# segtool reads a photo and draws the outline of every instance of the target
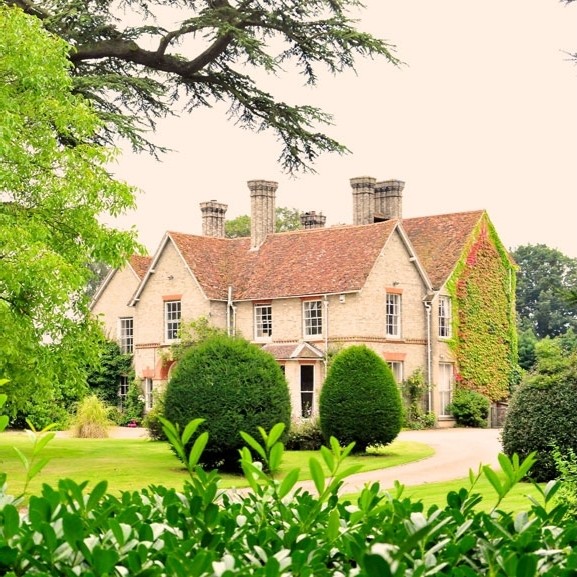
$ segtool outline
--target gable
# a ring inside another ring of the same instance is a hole
[[[475,211],[406,219],[403,220],[402,225],[420,261],[428,275],[434,288],[438,290],[448,279],[462,255],[463,251],[480,220],[485,217],[486,213],[481,211]]]

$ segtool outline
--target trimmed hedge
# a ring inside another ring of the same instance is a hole
[[[358,453],[365,452],[368,446],[388,445],[397,437],[402,425],[402,406],[399,392],[391,369],[376,353],[364,345],[354,345],[344,349],[336,355],[330,367],[321,392],[319,408],[321,428],[326,439],[333,436],[343,445],[355,442],[354,451]]]
[[[510,402],[502,433],[502,441],[505,454],[510,456],[516,453],[523,458],[533,451],[537,451],[537,462],[531,470],[531,477],[538,481],[546,481],[556,478],[559,474],[553,455],[554,445],[563,453],[570,449],[577,454],[577,382],[567,379],[548,386],[540,386],[530,383],[524,383],[518,386],[513,395]]]
[[[327,474],[318,459],[312,457],[309,466],[315,489],[311,491],[297,487],[298,470],[291,471],[280,481],[263,472],[245,448],[242,453],[242,467],[252,490],[241,493],[221,489],[217,475],[195,467],[202,435],[194,441],[194,460],[186,463],[191,476],[180,491],[159,486],[112,496],[103,480],[88,490],[87,485],[64,479],[55,487],[44,484],[41,495],[30,497],[26,512],[18,510],[21,502],[6,493],[5,476],[0,473],[0,574],[12,577],[80,576],[87,577],[422,577],[439,575],[455,577],[574,576],[577,565],[577,522],[563,505],[554,505],[555,485],[543,488],[540,499],[528,505],[527,511],[515,516],[503,509],[500,502],[524,475],[532,463],[500,458],[503,476],[485,466],[482,471],[497,492],[486,513],[479,505],[482,497],[473,491],[477,478],[472,479],[471,487],[447,493],[445,506],[425,509],[422,502],[403,497],[401,486],[392,493],[383,492],[377,483],[365,486],[355,499],[339,494],[339,488],[350,470],[345,461],[349,448],[342,449],[331,438],[330,447],[321,452]],[[246,439],[271,471],[282,462],[283,448],[275,442],[279,429],[276,434],[264,435],[260,444],[254,438]],[[175,452],[183,454],[185,438],[173,435]]]
[[[243,445],[240,430],[253,435],[258,435],[258,426],[267,430],[277,423],[284,423],[288,430],[291,412],[290,397],[287,382],[278,364],[271,355],[242,338],[214,335],[190,348],[179,361],[167,386],[164,402],[164,415],[166,419],[184,428],[188,422],[198,418],[206,419],[201,429],[209,432],[209,442],[203,454],[203,466],[225,470],[238,470],[239,450]]]

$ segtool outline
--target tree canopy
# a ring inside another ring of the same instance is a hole
[[[283,232],[301,229],[300,212],[297,208],[276,207],[276,211],[275,232]],[[225,236],[228,238],[236,238],[249,237],[251,234],[251,217],[247,215],[242,215],[230,220],[225,220]]]
[[[159,150],[146,136],[159,118],[176,112],[176,102],[186,112],[220,102],[229,104],[228,115],[238,126],[256,131],[271,130],[276,134],[281,146],[279,161],[286,171],[311,170],[315,157],[324,152],[345,152],[346,147],[318,130],[331,124],[331,116],[315,106],[288,103],[272,93],[270,79],[289,70],[299,72],[306,85],[315,86],[320,69],[335,74],[354,68],[357,57],[382,57],[394,64],[398,63],[390,44],[356,28],[351,12],[364,7],[359,0],[137,0],[85,2],[81,0],[5,0],[39,19],[47,29],[68,41],[75,48],[70,54],[75,91],[90,99],[105,123],[99,137],[110,143],[119,135],[130,140],[136,150]],[[172,27],[162,26],[162,21],[179,22]]]
[[[570,327],[577,331],[577,309],[569,296],[577,285],[577,259],[568,257],[559,251],[542,244],[521,246],[515,249],[512,255],[519,267],[517,278],[516,303],[520,327],[522,330],[531,329],[539,339],[549,336],[553,337],[563,334]]]
[[[43,30],[39,21],[15,9],[0,4],[2,31],[0,38],[0,187],[0,325],[3,331],[0,346],[0,375],[8,379],[9,409],[12,416],[20,410],[30,415],[34,406],[44,414],[57,404],[73,400],[85,385],[86,366],[97,357],[101,335],[99,327],[89,314],[89,297],[85,289],[92,274],[87,263],[98,262],[111,266],[121,266],[129,255],[139,250],[134,231],[121,232],[101,225],[100,214],[119,215],[134,205],[134,190],[126,184],[113,180],[107,172],[107,166],[114,157],[112,150],[94,144],[93,137],[102,124],[84,98],[73,94],[68,59],[69,45]]]

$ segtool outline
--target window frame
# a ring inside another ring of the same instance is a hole
[[[133,354],[134,350],[134,317],[119,317],[118,322],[118,342],[120,349],[123,354]]]
[[[179,299],[164,300],[164,332],[165,342],[172,342],[178,340],[182,317],[182,301]],[[170,310],[174,306],[176,310]],[[178,316],[172,316],[176,314]]]
[[[439,383],[438,387],[439,395],[439,417],[450,417],[452,416],[450,412],[445,409],[451,403],[454,390],[455,379],[454,364],[445,362],[439,362]]]
[[[258,341],[268,340],[272,338],[273,325],[272,310],[272,303],[255,303],[253,306],[253,317],[254,339]],[[264,309],[268,309],[268,315],[263,314]],[[268,320],[268,333],[266,330]]]
[[[400,387],[404,381],[404,362],[399,360],[393,360],[389,361],[386,361],[391,369],[392,372],[395,379],[396,384]],[[398,373],[400,375],[400,379],[396,378]]]
[[[387,292],[385,300],[385,333],[387,338],[401,338],[401,324],[402,302],[402,294],[395,292]]]
[[[300,404],[300,408],[301,418],[305,419],[309,419],[314,416],[315,406],[315,364],[301,364],[299,368],[299,382]],[[303,369],[306,368],[311,370],[311,379],[305,383],[303,381]],[[310,403],[307,407],[304,402],[305,398],[310,399]]]
[[[302,305],[303,333],[304,338],[311,339],[323,337],[323,301],[320,299],[312,299],[310,300],[303,300]],[[317,305],[313,310],[310,305]],[[317,332],[312,332],[314,328]],[[318,314],[313,315],[313,312]]]
[[[438,338],[449,339],[452,337],[452,302],[450,297],[445,295],[439,296],[438,309]]]
[[[148,411],[152,409],[154,404],[154,380],[149,377],[144,377],[144,389],[145,409]]]

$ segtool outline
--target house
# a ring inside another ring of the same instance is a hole
[[[107,332],[133,351],[136,376],[142,380],[148,408],[152,405],[153,391],[165,385],[173,365],[167,358],[168,347],[178,339],[180,323],[206,316],[212,325],[240,335],[262,346],[281,364],[290,387],[294,417],[315,416],[328,358],[342,347],[364,343],[389,363],[399,383],[421,370],[426,382],[425,407],[436,414],[440,427],[454,423],[447,408],[456,385],[476,390],[496,401],[506,398],[516,365],[515,296],[515,267],[484,210],[406,219],[402,217],[403,182],[396,180],[379,181],[369,176],[350,180],[353,198],[353,224],[325,228],[325,216],[312,211],[302,214],[302,230],[274,233],[276,182],[261,180],[248,181],[251,201],[251,237],[228,240],[223,233],[227,206],[214,200],[201,203],[202,236],[168,231],[150,261],[129,262],[125,270],[111,272],[93,301],[93,314],[101,315]]]

